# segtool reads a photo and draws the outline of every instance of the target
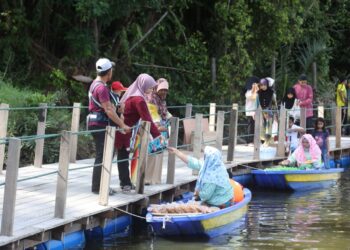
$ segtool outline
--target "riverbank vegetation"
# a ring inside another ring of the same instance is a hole
[[[37,106],[41,101],[59,105],[71,105],[74,101],[87,105],[87,90],[90,83],[74,81],[73,76],[80,75],[94,78],[95,74],[94,65],[97,58],[106,57],[116,61],[114,80],[121,80],[126,86],[130,85],[139,73],[146,72],[157,78],[164,77],[170,81],[169,105],[182,105],[189,102],[196,104],[206,104],[210,102],[225,104],[244,101],[241,94],[247,77],[254,74],[260,77],[271,76],[271,66],[275,60],[276,64],[275,76],[277,96],[281,98],[286,88],[294,84],[299,74],[305,72],[313,84],[313,70],[316,64],[317,82],[317,101],[334,100],[334,85],[337,79],[348,76],[350,65],[350,51],[347,47],[350,43],[350,0],[334,1],[311,1],[227,0],[171,0],[167,1],[157,0],[117,0],[113,1],[103,0],[96,1],[92,0],[2,0],[0,4],[0,83],[1,87],[0,102],[8,103],[12,106]],[[21,128],[11,122],[9,131],[14,135],[21,135]],[[64,123],[58,118],[66,116],[62,113],[53,118],[53,127]],[[29,119],[19,115],[15,120],[17,125],[25,119],[24,124],[30,124]],[[35,133],[34,126],[25,133]]]

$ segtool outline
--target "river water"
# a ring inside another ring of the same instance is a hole
[[[245,222],[239,229],[208,241],[198,240],[169,240],[157,237],[152,237],[144,230],[136,236],[132,236],[125,238],[115,238],[105,242],[101,245],[92,247],[95,249],[114,250],[121,249],[139,250],[143,249],[158,250],[162,249],[166,250],[177,249],[192,250],[213,249],[350,249],[350,169],[347,169],[342,175],[341,179],[336,185],[329,189],[301,193],[269,192],[253,191],[253,197],[247,213]]]

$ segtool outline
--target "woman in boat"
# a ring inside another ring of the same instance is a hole
[[[194,157],[188,156],[177,149],[176,148],[168,147],[169,152],[173,153],[186,163],[188,167],[195,170],[199,170],[199,174],[195,190],[195,195],[198,195],[202,202],[206,203],[210,206],[216,206],[222,208],[228,207],[232,205],[233,193],[233,189],[230,183],[229,175],[225,166],[221,159],[221,152],[217,149],[213,147],[206,146],[204,150],[204,163]]]
[[[305,134],[300,138],[300,143],[296,150],[290,155],[288,159],[281,162],[281,165],[297,165],[298,168],[303,169],[314,169],[312,168],[318,169],[322,167],[321,156],[321,151],[314,138],[309,134]]]

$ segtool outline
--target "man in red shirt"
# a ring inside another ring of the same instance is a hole
[[[115,64],[106,58],[100,58],[96,63],[97,78],[92,83],[89,90],[89,107],[88,126],[89,130],[94,130],[105,129],[110,120],[116,124],[126,132],[124,133],[130,133],[130,127],[124,124],[123,120],[119,118],[113,105],[110,100],[109,90],[106,83],[112,79],[112,67]],[[92,135],[94,139],[96,154],[92,178],[92,193],[99,193],[100,187],[101,174],[104,145],[105,135],[105,131],[100,132],[93,132]]]

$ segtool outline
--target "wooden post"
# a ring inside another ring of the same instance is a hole
[[[324,118],[324,107],[322,103],[321,102],[318,106],[318,117]]]
[[[185,118],[190,118],[192,115],[192,104],[186,104],[186,107]]]
[[[216,148],[221,151],[222,151],[223,140],[224,126],[224,118],[225,114],[224,111],[219,111],[217,115],[216,133]]]
[[[216,108],[216,104],[214,103],[210,103],[209,120],[209,131],[214,132],[215,130],[215,120]]]
[[[67,191],[68,183],[69,161],[69,157],[71,149],[71,139],[72,137],[70,132],[66,131],[62,131],[61,136],[60,145],[59,162],[59,166],[57,178],[56,194],[55,207],[55,212],[54,214],[55,218],[64,218],[66,205]]]
[[[5,183],[3,203],[2,217],[1,226],[1,235],[8,236],[12,236],[13,232],[14,223],[15,207],[16,200],[17,182],[19,165],[20,157],[21,144],[21,140],[16,138],[10,138],[9,141],[8,159],[7,166]]]
[[[234,103],[236,104],[233,104],[232,109],[230,116],[229,136],[228,146],[227,157],[227,161],[233,161],[234,156],[234,152],[237,140],[237,134],[238,116],[238,104]]]
[[[312,64],[313,80],[313,85],[314,93],[318,92],[317,91],[317,66],[316,62],[313,62]]]
[[[188,103],[187,105],[186,103],[186,107],[185,118],[189,118],[187,119],[191,118],[192,114],[192,104]],[[183,142],[185,142],[186,141],[185,134],[184,132],[183,137]],[[189,145],[185,148],[188,150],[190,150],[190,145]]]
[[[286,114],[286,110],[284,106],[285,105],[282,105],[280,110],[279,125],[278,137],[277,156],[280,157],[284,157],[285,155],[285,145],[286,127],[286,123],[287,119]]]
[[[43,108],[39,109],[38,118],[37,132],[37,136],[40,136],[45,135],[45,131],[47,112],[47,104],[45,103],[40,103],[40,105],[39,106]],[[34,166],[37,167],[42,167],[43,156],[44,148],[44,139],[37,139],[35,140],[36,144],[35,149],[35,153]]]
[[[211,80],[213,87],[216,81],[216,59],[217,58],[213,57],[211,59]]]
[[[136,193],[141,194],[143,194],[144,190],[144,183],[145,171],[147,167],[147,163],[148,157],[147,158],[148,152],[149,137],[150,131],[150,122],[147,122],[143,121],[141,125],[140,137],[141,139],[141,144],[138,163],[138,176],[136,186]]]
[[[306,109],[305,107],[301,107],[300,110],[300,126],[306,130],[306,129],[310,129],[306,127],[307,123],[306,125]]]
[[[9,105],[7,104],[1,103],[0,106],[0,141],[1,143],[1,139],[6,138],[7,134],[7,129],[8,121],[9,109],[8,111]],[[5,153],[5,144],[0,144],[0,174],[2,174],[3,167],[4,163]]]
[[[74,133],[79,132],[80,117],[80,113],[81,109],[80,110],[81,104],[79,103],[74,103],[73,106],[72,115],[71,128],[71,132]],[[76,134],[72,134],[71,137],[71,147],[70,158],[70,162],[75,163],[76,161],[77,149],[78,139],[78,135]]]
[[[343,107],[336,107],[336,122],[335,126],[336,126],[335,130],[336,140],[335,146],[336,148],[340,148],[341,146],[341,128],[342,130],[341,125],[342,125],[341,114],[342,110],[340,109]]]
[[[336,113],[337,108],[335,103],[332,103],[331,106],[331,133],[332,135],[336,135],[336,122],[337,120],[336,115],[337,111]]]
[[[274,55],[272,59],[271,72],[271,76],[275,81],[276,77],[276,56]]]
[[[177,117],[172,117],[168,120],[170,121],[171,132],[169,140],[169,146],[172,147],[176,148],[178,144],[178,138],[179,122],[179,118]],[[174,184],[175,176],[175,154],[168,154],[168,158],[167,175],[167,179],[166,183],[169,184]]]
[[[202,143],[203,139],[202,134],[203,133],[202,124],[203,114],[196,114],[195,117],[195,127],[193,143],[193,156],[198,159],[199,159],[201,155]],[[192,170],[192,174],[194,175],[198,175],[198,171],[196,170]]]
[[[106,129],[105,138],[104,149],[102,165],[101,179],[99,197],[99,204],[103,206],[107,206],[108,205],[109,193],[109,189],[112,171],[112,164],[114,152],[114,148],[115,134],[116,128],[113,126],[107,126]]]
[[[260,143],[261,145],[260,139],[260,135],[261,131],[260,130],[261,126],[262,112],[261,107],[259,106],[256,111],[255,114],[255,119],[254,136],[254,154],[253,159],[255,160],[259,160],[260,158]]]

